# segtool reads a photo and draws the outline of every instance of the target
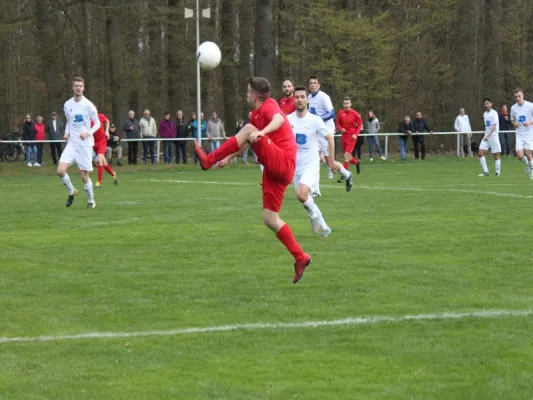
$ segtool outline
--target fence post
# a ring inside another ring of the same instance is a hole
[[[157,164],[159,164],[160,158],[160,148],[161,140],[159,140],[157,141],[157,145],[156,160]]]
[[[457,151],[456,153],[457,157],[460,157],[460,134],[458,134],[456,135],[457,139]]]
[[[385,137],[385,158],[389,159],[388,158],[388,151],[389,137],[387,134]]]

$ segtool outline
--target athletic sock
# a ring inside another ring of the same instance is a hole
[[[348,168],[342,167],[341,167],[339,171],[339,172],[344,178],[348,179],[351,175],[351,173],[346,169]]]
[[[479,158],[481,164],[483,173],[489,173],[489,172],[485,156]]]
[[[499,175],[501,171],[501,160],[499,159],[497,160],[495,160],[495,166],[496,174],[498,174]]]
[[[66,172],[63,177],[60,178],[65,187],[68,189],[69,193],[69,195],[73,195],[75,190],[71,182],[69,175]]]
[[[261,173],[263,173],[264,169],[264,167],[261,163],[260,166]]]
[[[208,159],[210,163],[214,164],[217,162],[222,160],[228,156],[233,154],[239,151],[239,147],[238,142],[235,136],[234,136],[224,142],[220,147],[213,152],[208,155]]]
[[[347,169],[349,168],[349,164],[351,163],[345,161],[343,165],[344,168]]]
[[[329,227],[324,219],[322,214],[320,210],[321,209],[318,209],[319,215],[318,221],[320,226],[322,230],[327,230]]]
[[[529,163],[529,168],[530,176],[533,177],[533,158]]]
[[[98,176],[97,180],[100,184],[101,183],[103,178],[104,166],[102,165],[98,165],[97,170],[97,176]]]
[[[111,176],[114,176],[115,173],[114,172],[109,164],[106,164],[105,163],[104,168]]]
[[[87,183],[84,186],[85,191],[87,194],[89,203],[94,203],[94,198],[93,185],[91,179],[89,179]]]
[[[304,208],[308,211],[309,216],[312,218],[317,216],[318,214],[318,207],[314,201],[313,197],[309,195],[308,196],[307,200],[303,203]]]
[[[350,161],[352,164],[357,165],[359,164],[359,160],[356,158],[352,156],[351,160]]]
[[[285,223],[280,230],[275,236],[284,244],[287,249],[293,256],[296,262],[302,259],[304,254],[302,249],[296,240],[289,225]]]

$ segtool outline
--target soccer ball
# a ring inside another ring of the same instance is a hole
[[[197,60],[202,68],[207,70],[211,70],[217,67],[221,60],[221,52],[218,46],[214,42],[206,41],[201,44],[198,49],[197,54]]]

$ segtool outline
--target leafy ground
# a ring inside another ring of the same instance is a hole
[[[71,209],[65,209],[66,192],[49,167],[28,169],[17,164],[0,164],[0,310],[0,399],[531,399],[533,395],[533,315],[430,319],[301,328],[244,329],[221,332],[194,332],[163,336],[89,338],[14,343],[4,338],[67,335],[95,332],[145,332],[251,323],[282,323],[337,320],[352,317],[394,316],[494,310],[532,311],[533,285],[531,262],[531,219],[533,183],[525,178],[521,164],[511,159],[503,159],[503,176],[480,178],[478,161],[437,158],[420,162],[390,161],[364,165],[353,191],[347,194],[339,184],[324,179],[320,207],[334,232],[326,242],[312,235],[306,214],[289,189],[282,214],[306,250],[313,254],[313,264],[297,286],[290,283],[293,272],[290,256],[262,224],[258,168],[237,166],[221,171],[201,172],[192,166],[120,168],[120,187],[114,187],[108,176],[96,194],[97,209],[85,209],[86,198],[82,192]]]

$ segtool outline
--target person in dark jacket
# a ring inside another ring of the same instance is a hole
[[[502,146],[502,153],[504,152],[508,157],[511,152],[510,146],[509,133],[508,132],[502,133],[504,131],[512,130],[510,118],[508,109],[507,105],[503,104],[498,115],[499,115],[499,139]]]
[[[123,128],[127,139],[137,139],[141,138],[139,122],[135,117],[135,111],[129,111],[128,118],[125,122]],[[138,145],[138,141],[128,141],[128,164],[137,164]]]
[[[25,118],[25,121],[23,125],[23,141],[36,141],[36,131],[35,126],[31,118],[31,115],[27,114]],[[26,143],[26,161],[28,167],[36,166],[40,166],[37,161],[37,148],[36,143]],[[31,155],[33,152],[33,166],[31,160]]]
[[[176,138],[185,139],[189,137],[189,128],[184,119],[183,112],[182,110],[178,110],[176,120]],[[187,164],[187,140],[176,140],[175,145],[176,158],[175,161],[178,165],[180,161],[180,153],[183,164]]]
[[[166,139],[171,139],[176,138],[176,126],[173,120],[170,119],[170,112],[166,111],[165,110],[163,119],[160,123],[159,127],[160,137]],[[164,162],[168,164],[172,162],[172,141],[163,141],[164,153]]]
[[[406,160],[407,155],[408,139],[412,134],[414,130],[413,124],[411,120],[410,116],[405,116],[404,120],[399,124],[398,133],[402,134],[399,135],[401,159]]]
[[[57,116],[57,112],[52,112],[51,117],[48,121],[46,125],[46,132],[48,140],[62,140],[64,133],[64,127],[63,123]],[[62,152],[62,144],[59,142],[55,142],[49,144],[54,165],[57,165],[58,160],[61,156]]]
[[[116,153],[117,162],[116,165],[118,166],[122,166],[121,160],[122,156],[122,146],[120,142],[121,139],[119,134],[116,129],[115,123],[112,123],[109,128],[109,138],[107,141],[106,153],[106,157],[109,161],[108,160],[109,165],[112,165],[112,157],[113,153]]]
[[[422,116],[422,112],[417,112],[415,120],[413,122],[413,133],[412,140],[413,138],[414,147],[415,159],[419,159],[419,144],[421,148],[421,159],[424,160],[425,158],[425,144],[424,135],[418,135],[425,132],[428,132],[433,135],[433,131],[428,127],[426,120]]]

